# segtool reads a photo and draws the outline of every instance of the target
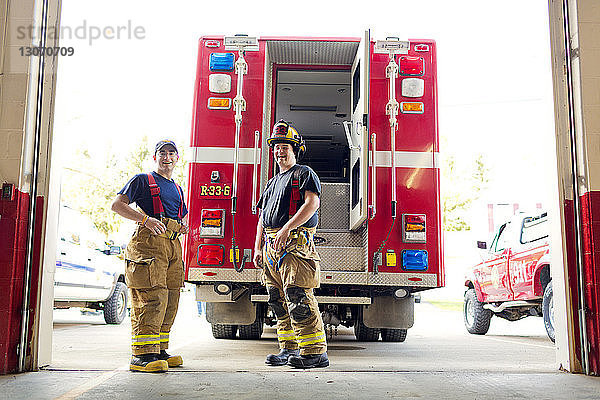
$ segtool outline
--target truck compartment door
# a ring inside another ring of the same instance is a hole
[[[371,55],[371,47],[370,30],[366,30],[359,46],[351,71],[352,82],[351,87],[351,122],[346,127],[350,150],[350,229],[357,229],[367,216],[367,196],[368,184],[367,180],[368,164],[368,141],[369,137],[368,130],[369,82]]]

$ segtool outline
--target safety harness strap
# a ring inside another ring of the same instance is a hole
[[[178,220],[181,221],[183,214],[183,206],[184,202],[183,201],[183,192],[181,187],[177,184],[176,184],[178,191],[178,192],[180,199],[180,205],[178,211]]]
[[[296,169],[293,171],[292,182],[292,190],[290,198],[289,213],[290,220],[296,213],[298,209],[301,205],[301,201],[302,199],[301,194],[299,190],[300,176],[299,178],[300,173],[300,169]]]
[[[160,189],[151,173],[147,173],[149,186],[153,201],[153,211],[155,218],[157,215],[161,218],[164,217],[164,208],[162,202],[160,198]],[[180,203],[178,211],[178,218],[179,222],[182,218],[183,212],[183,194],[182,189],[176,182],[175,184],[177,188],[180,199]]]
[[[155,180],[151,173],[148,173],[147,176],[151,194],[153,201],[153,213],[155,218],[158,215],[161,219],[164,215],[164,210],[160,196],[160,187],[157,185]]]

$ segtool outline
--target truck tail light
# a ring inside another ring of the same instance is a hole
[[[225,216],[225,210],[221,209],[203,209],[201,213],[200,236],[201,237],[224,238]]]
[[[428,255],[426,250],[402,250],[402,269],[409,271],[423,271],[427,270],[428,266]]]
[[[423,58],[419,57],[402,56],[400,58],[399,69],[400,75],[418,76],[423,75],[424,71],[424,62]]]
[[[202,265],[217,266],[223,265],[224,257],[224,252],[225,250],[223,245],[215,244],[200,244],[198,251],[198,265]]]

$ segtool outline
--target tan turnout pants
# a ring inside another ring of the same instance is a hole
[[[180,289],[183,285],[184,272],[180,240],[152,234],[149,229],[139,225],[126,249],[126,284],[130,290],[131,306],[132,346],[132,355],[138,355],[152,353],[157,353],[168,348],[170,331],[177,312],[180,294]]]
[[[299,228],[290,234],[285,250],[278,252],[272,247],[272,241],[278,229],[265,228],[265,244],[263,252],[263,266],[265,281],[269,295],[269,303],[277,318],[277,334],[280,348],[294,350],[299,348],[302,355],[319,354],[326,352],[327,348],[325,332],[317,301],[313,293],[313,289],[319,287],[320,276],[319,257],[315,250],[313,238],[314,229]]]

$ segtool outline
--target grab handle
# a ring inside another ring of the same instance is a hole
[[[371,198],[372,204],[368,206],[371,211],[370,220],[374,219],[376,212],[376,194],[377,190],[376,179],[376,134],[372,132],[371,136],[372,148],[372,174],[371,178],[372,188],[372,196]]]
[[[253,179],[252,202],[252,214],[257,214],[257,201],[256,197],[257,191],[257,181],[258,181],[257,177],[258,173],[257,174],[258,164],[258,150],[260,134],[259,130],[255,130],[254,134],[255,134],[254,152],[253,169]]]

